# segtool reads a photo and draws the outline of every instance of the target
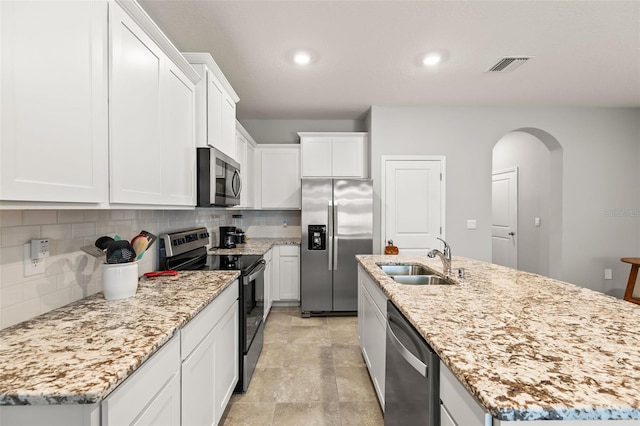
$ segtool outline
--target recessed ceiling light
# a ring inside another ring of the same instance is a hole
[[[423,65],[428,66],[434,66],[438,64],[442,61],[442,56],[438,53],[429,53],[424,57],[422,61]]]
[[[295,52],[293,59],[296,64],[303,66],[308,65],[311,61],[311,55],[307,52],[301,51],[296,53]]]

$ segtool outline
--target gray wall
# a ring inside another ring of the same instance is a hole
[[[357,132],[366,131],[364,121],[360,120],[258,120],[249,119],[240,121],[243,126],[255,140],[258,144],[299,143],[299,138],[296,132]]]
[[[556,260],[560,266],[549,271],[552,277],[620,296],[626,284],[629,267],[618,260],[622,256],[637,256],[640,251],[640,190],[640,174],[638,165],[640,156],[640,109],[586,108],[493,108],[435,107],[391,107],[375,106],[371,108],[370,127],[372,174],[376,194],[380,193],[381,155],[415,154],[420,155],[444,155],[447,159],[446,192],[446,234],[454,254],[487,261],[491,259],[490,229],[492,148],[505,134],[523,128],[540,129],[549,133],[559,141],[563,150],[563,175],[562,200],[561,249]],[[374,205],[375,241],[380,242],[380,205],[378,196]],[[474,230],[466,230],[466,219],[476,219],[479,227]],[[604,268],[613,268],[613,280],[603,280]]]
[[[525,132],[511,132],[502,138],[495,146],[493,150],[493,171],[503,170],[509,168],[518,167],[518,173],[517,234],[516,239],[518,250],[518,269],[543,275],[549,275],[549,245],[550,217],[551,189],[550,185],[551,153],[541,140]],[[539,228],[534,225],[536,217],[541,219]]]

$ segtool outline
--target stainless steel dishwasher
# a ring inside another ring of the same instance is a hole
[[[414,425],[440,426],[439,367],[439,359],[437,355],[390,300],[387,306],[386,365],[385,382],[385,407],[384,422],[385,426]]]

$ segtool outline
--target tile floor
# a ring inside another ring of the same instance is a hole
[[[300,308],[278,307],[271,309],[265,329],[265,341],[262,353],[248,390],[245,394],[234,394],[219,424],[226,426],[245,425],[305,425],[383,425],[382,413],[358,346],[356,317],[323,317],[301,318]]]

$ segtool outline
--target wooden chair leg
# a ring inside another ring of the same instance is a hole
[[[638,273],[639,265],[633,264],[631,267],[627,285],[624,296],[624,300],[629,301],[633,303],[640,304],[639,300],[632,297],[637,278]]]

